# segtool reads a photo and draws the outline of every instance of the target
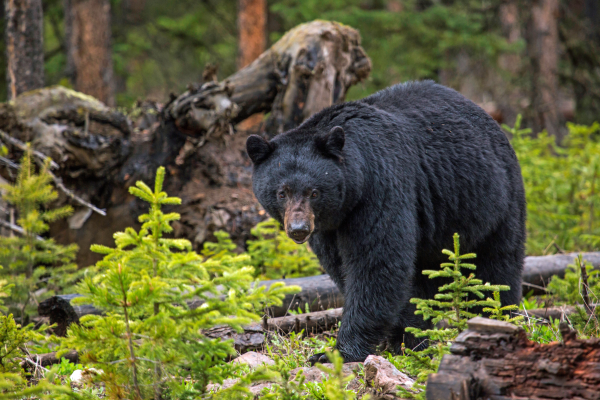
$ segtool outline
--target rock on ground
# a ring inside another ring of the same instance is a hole
[[[260,367],[262,364],[271,365],[275,365],[275,362],[270,358],[260,353],[251,351],[244,354],[238,357],[231,362],[235,363],[239,363],[246,364],[252,368]]]
[[[407,389],[413,388],[414,380],[398,370],[394,365],[381,356],[369,355],[364,363],[365,382],[370,386],[386,394],[395,394],[397,391],[397,386],[401,386]]]

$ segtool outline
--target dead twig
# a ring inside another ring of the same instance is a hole
[[[56,187],[69,197],[79,204],[84,206],[103,216],[107,216],[105,210],[99,208],[81,198],[63,184],[62,179],[58,177],[49,170],[47,172],[51,177]],[[32,154],[36,157],[36,163],[42,167],[48,161],[51,167],[51,168],[58,169],[59,165],[54,162],[51,158],[38,151],[31,150]],[[19,140],[12,137],[0,129],[0,137],[14,145],[23,151],[28,151],[27,145]],[[0,162],[4,162],[6,160],[13,164],[12,167],[18,169],[19,165],[15,164],[9,160],[0,158]]]
[[[582,292],[581,294],[587,314],[592,314],[593,311],[590,305],[589,295],[588,290],[588,277],[586,269],[585,264],[582,259],[582,255],[578,255],[576,262],[580,269],[581,273],[581,278],[582,284],[581,288]]]
[[[7,133],[1,130],[0,131],[0,137],[6,141],[9,142],[16,147],[23,151],[28,151],[28,146],[23,142],[11,136]],[[58,169],[59,165],[51,159],[51,158],[40,152],[35,150],[31,150],[32,154],[37,158],[45,162],[49,162],[52,169]]]
[[[0,225],[5,227],[9,229],[22,235],[26,235],[26,234],[25,230],[21,227],[17,225],[11,223],[0,219]],[[36,235],[36,239],[41,241],[45,240],[40,236]]]
[[[9,159],[4,157],[0,157],[0,163],[1,163],[11,168],[19,170],[18,169],[20,168],[18,164],[14,163],[13,161]]]
[[[106,211],[97,207],[81,198],[74,193],[74,192],[69,189],[62,183],[62,179],[58,177],[48,170],[47,172],[52,178],[57,188],[58,188],[69,197],[78,203],[82,205],[103,216],[106,216]]]

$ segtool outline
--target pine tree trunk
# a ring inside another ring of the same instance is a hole
[[[266,0],[239,0],[238,5],[238,33],[239,37],[238,46],[238,59],[237,61],[238,69],[241,69],[248,65],[260,56],[266,50],[266,17],[267,13]]]
[[[42,0],[4,0],[6,24],[5,35],[7,66],[8,100],[13,99],[21,93],[44,86],[43,24]]]
[[[513,126],[520,109],[520,100],[524,97],[518,81],[522,75],[522,59],[521,54],[515,53],[501,55],[498,61],[499,65],[504,71],[508,72],[507,82],[499,88],[498,104],[502,122],[507,124]],[[513,44],[522,38],[520,26],[520,11],[516,0],[506,0],[500,6],[499,13],[503,36],[506,38],[508,43]]]
[[[76,90],[95,97],[110,106],[114,105],[114,92],[111,37],[110,0],[65,0],[65,37],[67,53],[67,74],[70,78]]]
[[[564,135],[559,109],[558,98],[558,69],[559,49],[558,24],[559,0],[536,0],[532,2],[529,26],[528,50],[532,63],[532,104],[534,116],[534,133],[546,129],[550,135],[554,135],[559,143]]]

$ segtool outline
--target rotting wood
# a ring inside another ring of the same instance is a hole
[[[360,34],[349,26],[327,21],[314,21],[300,25],[286,33],[281,39],[249,65],[219,83],[210,82],[191,88],[171,102],[165,109],[165,115],[173,119],[180,131],[195,137],[205,135],[216,129],[222,130],[259,112],[271,112],[266,125],[270,136],[296,126],[308,117],[326,107],[344,100],[348,88],[365,79],[371,70],[371,62],[360,45]]]
[[[25,93],[10,103],[0,104],[0,129],[23,142],[30,142],[34,150],[42,152],[57,162],[61,168],[55,174],[84,201],[106,210],[106,218],[93,213],[75,225],[63,220],[51,224],[50,234],[59,244],[76,243],[80,248],[76,262],[82,266],[94,264],[101,257],[89,250],[91,244],[113,245],[113,233],[129,227],[140,228],[137,218],[148,206],[128,193],[128,187],[140,180],[151,185],[157,166],[164,165],[168,172],[164,188],[170,195],[182,198],[182,205],[172,210],[181,213],[181,219],[174,223],[174,235],[191,241],[197,251],[206,240],[215,240],[214,231],[225,230],[241,249],[251,237],[250,229],[267,217],[253,195],[251,185],[251,163],[245,152],[246,131],[235,132],[233,126],[248,117],[261,112],[269,112],[264,134],[270,135],[295,126],[317,111],[343,100],[348,88],[369,75],[371,63],[361,46],[359,32],[345,25],[324,21],[315,21],[295,27],[251,64],[222,81],[188,85],[188,90],[179,96],[174,95],[167,104],[145,101],[140,104],[141,116],[134,121],[91,97],[61,87],[52,87]],[[16,162],[21,152],[9,145],[10,159]],[[67,196],[60,196],[58,206],[70,200]],[[72,201],[76,214],[81,211],[78,204]]]
[[[306,333],[316,333],[326,331],[336,326],[341,321],[343,310],[342,308],[330,309],[332,310],[319,311],[303,314],[293,315],[282,317],[269,319],[267,322],[268,331],[284,333],[297,332],[303,331]]]
[[[451,354],[444,356],[437,373],[429,375],[426,394],[428,400],[465,399],[491,398],[501,400],[516,398],[557,399],[561,398],[600,399],[600,339],[577,340],[575,331],[570,331],[566,323],[561,324],[562,343],[554,343],[543,345],[529,341],[524,330],[508,323],[478,317],[469,321],[469,329],[461,333],[451,347]]]

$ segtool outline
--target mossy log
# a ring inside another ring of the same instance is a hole
[[[600,399],[600,339],[577,340],[575,331],[570,331],[566,323],[561,324],[562,343],[539,344],[529,341],[524,330],[508,323],[478,317],[469,321],[469,329],[461,333],[451,347],[451,354],[444,356],[437,373],[429,375],[425,397],[429,400],[512,399]]]
[[[250,228],[267,217],[253,196],[251,185],[251,163],[245,152],[246,131],[236,131],[235,124],[256,113],[269,112],[269,118],[261,128],[263,134],[270,136],[295,126],[314,113],[337,102],[341,102],[352,85],[366,78],[370,71],[371,63],[361,46],[359,32],[347,26],[328,21],[316,21],[295,27],[251,64],[220,82],[212,81],[189,85],[188,91],[173,97],[166,105],[145,100],[129,115],[125,115],[88,96],[58,86],[24,93],[13,102],[0,104],[0,129],[23,142],[31,142],[33,148],[51,157],[60,167],[53,171],[76,195],[106,211],[106,218],[62,195],[60,202],[71,202],[76,210],[70,220],[52,224],[51,235],[60,243],[77,243],[80,248],[77,262],[82,267],[93,263],[100,258],[89,251],[91,244],[113,245],[112,234],[129,226],[137,227],[137,217],[148,207],[128,193],[128,188],[138,180],[152,184],[157,166],[165,166],[169,173],[164,187],[170,195],[182,198],[182,205],[173,210],[182,214],[181,220],[174,223],[174,235],[189,239],[199,250],[206,239],[214,240],[213,231],[226,230],[241,249],[250,237]],[[9,146],[11,160],[18,160],[21,150],[5,142]],[[0,174],[9,181],[15,172],[2,165]]]

